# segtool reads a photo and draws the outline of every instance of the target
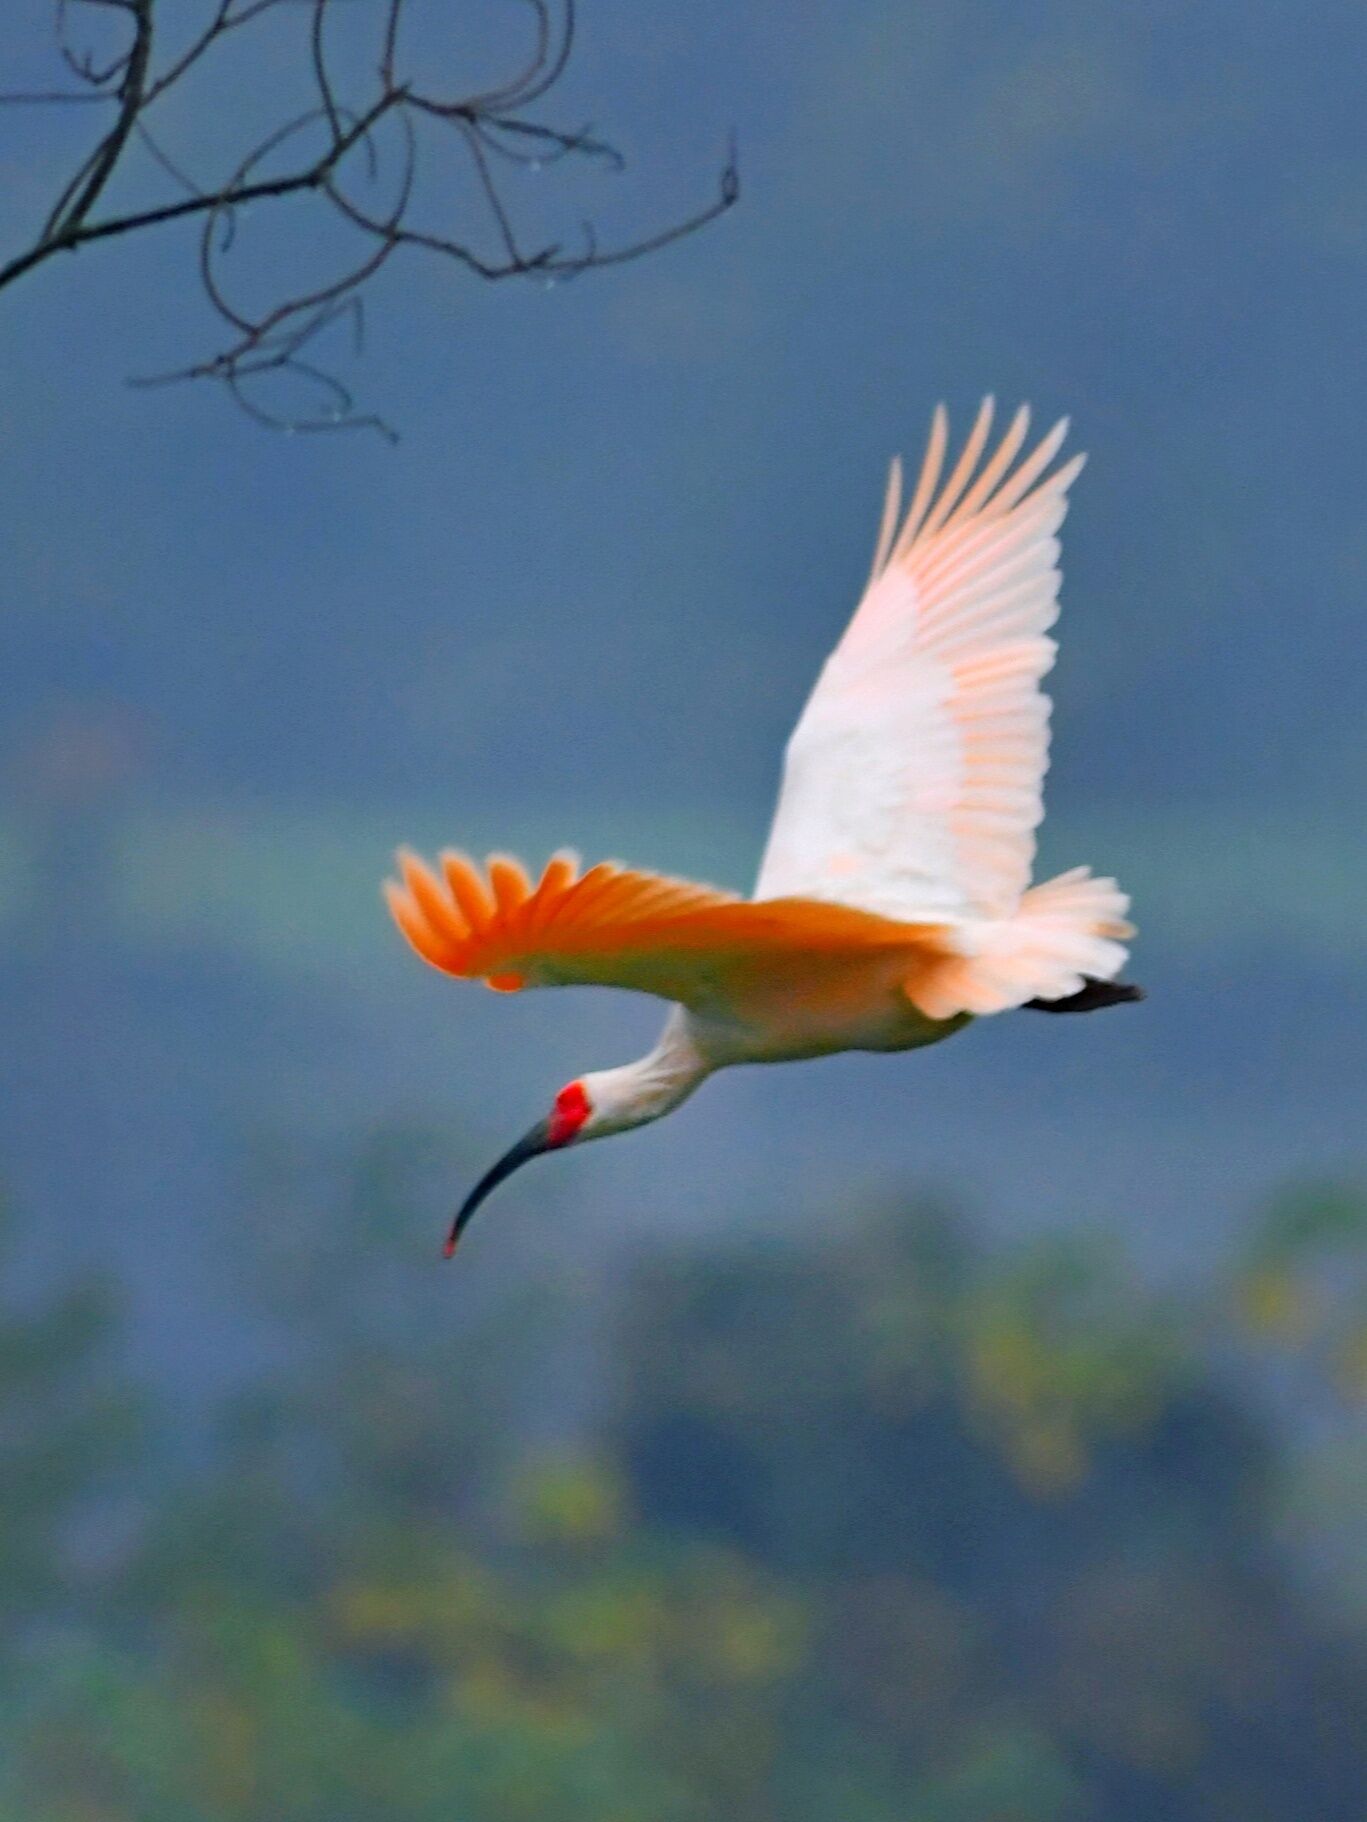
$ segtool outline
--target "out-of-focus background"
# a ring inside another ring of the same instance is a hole
[[[271,435],[210,389],[127,390],[123,380],[206,352],[192,238],[171,228],[55,261],[0,296],[3,731],[0,735],[0,1173],[6,1189],[0,1347],[0,1816],[11,1822],[1200,1822],[1358,1822],[1367,1790],[1364,1082],[1363,603],[1367,588],[1367,154],[1360,107],[1367,19],[1350,3],[1122,7],[854,0],[832,9],[587,0],[554,115],[611,133],[629,170],[521,172],[517,206],[551,231],[641,234],[712,193],[730,127],[739,132],[743,200],[721,223],[644,261],[563,284],[487,285],[415,256],[381,276],[353,383],[403,434]],[[1134,892],[1147,1005],[1090,1020],[995,1020],[940,1052],[726,1076],[657,1129],[525,1172],[485,1215],[454,1271],[435,1261],[451,1200],[572,1075],[644,1049],[658,1009],[587,992],[497,1000],[423,972],[388,928],[376,890],[397,841],[609,855],[747,887],[769,813],[782,739],[864,579],[889,454],[917,455],[936,399],[963,425],[985,390],[1072,419],[1091,460],[1070,514],[1045,869],[1089,860]],[[89,138],[80,109],[0,112],[0,248],[21,246]],[[50,5],[22,0],[0,56],[0,87],[51,83]],[[165,139],[214,171],[241,135],[186,92]],[[494,3],[478,22],[423,21],[445,69],[510,43]],[[244,271],[300,254],[298,227],[262,212]]]

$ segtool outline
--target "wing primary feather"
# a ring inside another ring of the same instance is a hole
[[[691,885],[672,878],[664,878],[657,883],[637,889],[631,903],[632,917],[643,918],[647,916],[664,920],[682,914],[705,903],[715,903],[717,895],[713,888]]]
[[[518,860],[502,852],[488,855],[485,865],[499,918],[508,919],[515,915],[531,896],[532,888],[527,873]]]
[[[1048,514],[1048,510],[1065,504],[1064,493],[1075,472],[1061,469],[1056,476],[1051,476],[1029,497],[997,511],[997,503],[1008,486],[1013,485],[1013,477],[978,515],[940,534],[931,546],[914,552],[918,578],[923,587],[949,570],[956,570],[963,559],[1005,537],[1017,537],[1031,523],[1030,514]],[[1065,473],[1064,487],[1054,485]]]
[[[937,549],[916,570],[916,580],[927,610],[927,624],[933,617],[932,609],[944,594],[962,591],[969,582],[981,587],[981,579],[1005,550],[1026,552],[1057,533],[1067,513],[1067,492],[1086,459],[1079,455],[1004,516],[974,528],[966,524],[951,535],[952,543],[943,550]]]
[[[943,404],[938,404],[933,415],[929,441],[912,502],[892,552],[892,561],[899,561],[911,547],[937,485],[944,457],[948,434],[947,416]]]
[[[408,850],[400,850],[399,863],[405,884],[424,921],[435,935],[449,943],[459,945],[469,933],[456,907],[442,890],[435,877],[421,860]]]
[[[817,684],[788,745],[782,792],[755,891],[764,900],[812,893],[908,921],[931,917],[967,925],[1008,915],[1028,885],[1048,750],[1049,701],[1040,686],[1057,650],[1048,635],[1059,605],[1058,538],[1079,460],[1055,462],[1069,424],[1062,420],[1031,443],[1032,414],[1022,405],[1000,427],[990,397],[979,408],[963,446],[951,455],[945,409],[936,407],[910,505],[888,550],[887,498],[873,579]]]
[[[591,923],[610,923],[629,905],[634,908],[634,903],[641,890],[639,878],[624,870],[619,870],[615,876],[607,882],[591,901]]]
[[[586,909],[603,886],[620,871],[615,862],[600,862],[589,868],[568,888],[558,914],[558,920],[567,928],[577,927]]]
[[[449,945],[438,937],[429,926],[409,894],[395,882],[386,880],[384,884],[384,894],[394,920],[416,953],[430,965],[445,972],[451,972],[454,965],[454,955]]]
[[[1070,420],[1066,417],[1059,420],[1042,439],[1035,449],[1004,482],[993,504],[1002,511],[1009,511],[1033,485],[1057,454],[1069,430]]]
[[[473,935],[479,936],[489,927],[494,915],[494,905],[477,868],[467,856],[457,851],[449,850],[440,855],[441,865],[450,893]]]
[[[1000,443],[969,490],[941,527],[942,533],[949,533],[980,511],[989,511],[992,506],[991,495],[1018,452],[1027,434],[1030,421],[1030,410],[1026,404],[1018,408]]]
[[[1065,486],[1075,477],[1065,469],[1058,472],[1067,478],[1064,489],[1056,486],[1054,480],[1045,483],[1031,498],[1019,503],[1011,512],[977,524],[967,522],[942,540],[943,548],[938,546],[916,561],[916,577],[919,590],[928,599],[950,587],[959,588],[976,577],[983,560],[1006,546],[1024,543],[1033,535],[1038,535],[1052,514],[1057,514],[1054,530],[1066,515]]]
[[[989,435],[995,409],[995,400],[990,394],[983,401],[960,457],[918,533],[918,539],[928,540],[939,530],[971,479]]]
[[[886,565],[896,531],[901,501],[903,479],[901,457],[894,456],[890,465],[881,522],[867,586],[872,585]]]
[[[525,915],[524,928],[529,937],[541,930],[558,911],[575,879],[578,869],[578,855],[568,850],[561,850],[552,855],[547,863]]]
[[[923,555],[917,554],[911,559],[920,602],[928,608],[947,593],[961,593],[1006,553],[1014,553],[1057,531],[1066,516],[1067,501],[1047,485],[1005,515],[979,524],[965,523],[947,536],[941,549],[939,542]]]

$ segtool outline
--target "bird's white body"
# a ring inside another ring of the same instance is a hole
[[[589,982],[647,991],[675,1003],[656,1049],[634,1064],[586,1075],[562,1090],[551,1116],[474,1192],[456,1227],[507,1169],[535,1151],[624,1130],[670,1112],[709,1074],[728,1065],[799,1060],[847,1050],[897,1051],[930,1045],[979,1017],[1028,1004],[1083,1009],[1138,995],[1133,988],[1098,992],[1124,965],[1127,899],[1114,882],[1082,868],[1030,885],[1047,759],[1049,703],[1040,686],[1056,652],[1049,631],[1058,613],[1058,534],[1081,457],[1049,473],[1067,428],[1061,423],[1021,461],[1029,414],[1022,409],[987,456],[993,409],[989,399],[946,478],[947,421],[939,410],[907,514],[901,515],[901,467],[894,463],[870,582],[845,634],[826,663],[788,745],[779,802],[752,899],[606,863],[581,874],[572,856],[555,856],[537,885],[509,858],[491,856],[486,879],[460,854],[443,856],[444,882],[411,856],[400,857],[405,883],[389,890],[394,916],[418,953],[445,972],[483,978],[496,989]]]
[[[791,1003],[757,1003],[749,1016],[697,1015],[678,1005],[670,1012],[655,1048],[643,1058],[618,1068],[588,1073],[582,1078],[592,1110],[583,1136],[606,1136],[670,1113],[716,1070],[735,1065],[804,1061],[849,1051],[894,1052],[920,1048],[946,1038],[970,1022],[971,1014],[961,1014],[948,1020],[933,1020],[918,1012],[902,992],[900,971],[884,965],[880,983],[856,976],[839,993],[796,1007]]]

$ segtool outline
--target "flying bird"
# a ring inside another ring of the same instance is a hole
[[[461,852],[444,852],[435,870],[405,850],[385,891],[395,921],[418,955],[440,971],[503,991],[585,983],[646,992],[672,1004],[656,1047],[635,1063],[584,1074],[560,1089],[548,1113],[482,1177],[456,1213],[444,1250],[449,1258],[478,1205],[529,1158],[639,1127],[674,1110],[710,1075],[724,1066],[805,1059],[848,1050],[900,1052],[936,1043],[981,1017],[1023,1007],[1077,1013],[1143,997],[1117,978],[1126,960],[1128,896],[1083,866],[1031,885],[1049,737],[1050,702],[1040,686],[1057,652],[1048,632],[1058,613],[1058,533],[1083,456],[1052,468],[1068,429],[1063,420],[1024,457],[1030,413],[1022,406],[986,460],[994,409],[988,398],[947,476],[948,420],[938,407],[910,505],[902,512],[902,465],[893,460],[870,579],[845,633],[826,663],[787,745],[778,805],[752,897],[607,861],[582,869],[572,852],[556,852],[535,882],[515,858],[492,854],[481,868]]]

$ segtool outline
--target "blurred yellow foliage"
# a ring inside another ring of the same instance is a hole
[[[666,1632],[667,1616],[660,1589],[640,1581],[614,1578],[571,1587],[558,1595],[545,1610],[547,1632],[560,1648],[578,1658],[647,1660]]]
[[[797,1657],[800,1628],[794,1622],[795,1617],[781,1610],[778,1605],[736,1604],[723,1607],[719,1612],[715,1637],[720,1663],[729,1677],[736,1682],[768,1681],[790,1670]]]
[[[536,1452],[490,1395],[458,1401],[481,1425],[449,1428],[451,1357],[409,1322],[372,1358],[346,1324],[314,1334],[311,1372],[248,1416],[223,1462],[106,1582],[111,1623],[91,1619],[89,1642],[62,1631],[68,1593],[54,1557],[43,1626],[11,1595],[10,1691],[0,1715],[0,1822],[889,1822],[1071,1822],[1120,1809],[1192,1822],[1337,1816],[1361,1781],[1361,1665],[1347,1638],[1360,1583],[1360,1461],[1343,1449],[1332,1486],[1304,1448],[1291,1450],[1229,1373],[1238,1295],[1276,1331],[1311,1286],[1314,1326],[1272,1364],[1357,1399],[1367,1393],[1367,1347],[1347,1216],[1321,1199],[1292,1210],[1309,1240],[1258,1249],[1237,1274],[1165,1299],[1107,1251],[1075,1236],[976,1254],[939,1220],[852,1236],[668,1259],[630,1289],[630,1316],[613,1341],[621,1378],[587,1454]],[[0,1326],[1,1579],[30,1598],[55,1460],[78,1492],[106,1416],[77,1402],[61,1453],[33,1387],[59,1361],[97,1382],[79,1345],[91,1306],[74,1301],[51,1317]],[[1332,1551],[1333,1603],[1315,1604],[1277,1564],[1286,1487],[1295,1484],[1305,1534]],[[485,1352],[482,1333],[468,1360],[516,1385],[516,1357]]]
[[[523,1477],[518,1488],[518,1507],[524,1533],[530,1541],[591,1545],[606,1542],[617,1536],[623,1525],[625,1496],[620,1476],[602,1462],[579,1458],[542,1461]]]
[[[981,1327],[969,1339],[968,1356],[972,1386],[976,1396],[986,1407],[1025,1414],[1033,1408],[1046,1388],[1050,1363],[1038,1337],[1020,1323],[1000,1323]]]
[[[1075,1490],[1087,1474],[1090,1459],[1077,1421],[1076,1402],[1061,1379],[1059,1354],[1042,1335],[1020,1322],[984,1323],[969,1339],[967,1355],[973,1402],[988,1428],[998,1433],[1009,1464],[1022,1488],[1037,1498],[1061,1497]]]
[[[1306,1287],[1292,1265],[1279,1260],[1246,1272],[1235,1284],[1236,1306],[1246,1328],[1265,1339],[1294,1344],[1305,1339],[1311,1327],[1312,1305]]]
[[[500,1591],[490,1574],[463,1562],[424,1582],[345,1582],[332,1593],[330,1605],[333,1618],[345,1641],[362,1646],[388,1646],[432,1641],[443,1636],[471,1636],[499,1609]]]

